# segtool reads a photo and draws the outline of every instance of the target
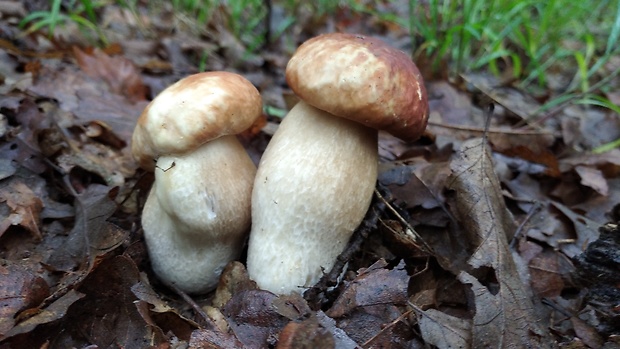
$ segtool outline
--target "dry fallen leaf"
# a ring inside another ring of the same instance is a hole
[[[584,251],[588,245],[599,238],[599,230],[600,223],[593,221],[582,215],[575,212],[568,207],[557,202],[552,202],[552,205],[556,208],[567,218],[568,218],[573,225],[576,236],[570,241],[573,243],[565,243],[568,241],[555,240],[555,246],[559,246],[560,250],[566,255],[571,258],[575,257]]]
[[[410,326],[401,321],[403,316],[400,306],[404,306],[407,302],[407,290],[409,277],[405,268],[405,264],[402,260],[397,266],[389,267],[386,261],[381,259],[369,267],[361,270],[356,278],[350,282],[331,307],[325,314],[337,321],[338,327],[344,330],[350,338],[364,347],[375,348],[387,347],[398,344],[405,347],[412,336]]]
[[[9,338],[21,334],[28,334],[32,341],[36,343],[46,340],[38,337],[37,334],[32,332],[39,325],[51,323],[54,321],[64,318],[67,313],[70,306],[80,299],[84,297],[84,295],[74,290],[71,290],[46,307],[42,309],[35,315],[18,324],[5,334],[5,338]],[[36,345],[31,344],[28,346],[20,346],[23,347],[40,347],[42,344]],[[29,339],[24,339],[30,343],[32,343]]]
[[[546,297],[551,298],[559,296],[565,287],[565,280],[574,269],[568,259],[555,249],[545,248],[537,243],[525,239],[520,241],[518,247],[519,253],[523,260],[528,265],[530,276],[532,289],[539,298]]]
[[[471,339],[471,322],[466,320],[449,315],[435,309],[429,309],[425,311],[418,310],[417,312],[421,335],[427,343],[435,346],[439,348],[465,348],[470,347]]]
[[[78,269],[89,269],[93,267],[96,258],[118,247],[127,238],[128,233],[107,221],[117,208],[116,204],[113,200],[114,192],[109,187],[101,185],[90,185],[86,191],[75,198],[76,216],[75,224],[69,235],[65,244],[54,252],[47,263],[57,270],[68,271],[74,271]]]
[[[499,182],[494,170],[491,154],[484,140],[479,138],[466,141],[451,164],[453,174],[447,185],[455,193],[451,206],[457,219],[462,224],[462,239],[469,241],[471,254],[468,263],[471,268],[466,268],[458,274],[458,279],[465,284],[470,284],[475,304],[475,312],[472,328],[471,346],[475,348],[482,347],[533,347],[542,348],[550,346],[547,334],[537,320],[530,294],[519,274],[507,241],[514,232],[514,222],[505,205]],[[489,270],[490,280],[480,280],[471,273],[480,274],[485,268]]]
[[[192,331],[200,327],[196,322],[183,316],[176,310],[163,300],[160,297],[151,287],[145,279],[146,275],[141,274],[141,281],[134,284],[131,288],[132,293],[140,300],[138,304],[139,310],[142,317],[148,325],[152,327],[154,331],[161,331],[169,335],[172,334],[178,339],[184,341],[189,341]]]
[[[78,290],[85,295],[74,307],[69,308],[65,321],[74,325],[62,332],[57,340],[63,340],[67,343],[73,343],[77,348],[86,345],[95,345],[101,348],[110,348],[121,342],[124,348],[142,349],[151,345],[158,345],[163,342],[164,338],[156,336],[149,329],[136,306],[137,298],[130,288],[141,280],[138,268],[130,258],[123,256],[117,256],[102,261],[85,279]]]
[[[189,349],[240,349],[247,348],[232,335],[204,329],[193,331],[189,344]]]
[[[7,129],[5,137],[6,141],[0,144],[0,158],[13,160],[18,164],[27,168],[36,173],[41,173],[45,171],[47,167],[43,160],[37,137],[39,132],[49,126],[49,122],[45,114],[40,111],[37,106],[31,98],[18,98],[18,105],[4,106],[15,113],[15,119],[19,123],[19,127]],[[17,133],[14,137],[12,133]]]
[[[366,269],[360,270],[359,275],[347,285],[346,289],[342,292],[332,306],[326,313],[329,316],[336,319],[343,317],[361,307],[384,304],[397,305],[405,305],[407,301],[407,286],[409,278],[403,260],[398,266],[389,269],[386,260],[379,260]]]
[[[97,48],[89,55],[75,46],[73,50],[78,64],[82,70],[92,77],[100,78],[106,81],[110,87],[110,90],[116,94],[125,96],[130,101],[135,102],[144,100],[146,95],[146,89],[143,83],[138,70],[131,61],[121,56],[110,56]]]
[[[321,327],[316,317],[312,316],[300,322],[293,321],[289,322],[282,330],[279,335],[276,349],[335,349],[335,342],[333,336],[325,329]]]
[[[280,330],[291,320],[277,312],[273,304],[278,298],[277,296],[272,293],[261,290],[246,290],[233,295],[229,302],[223,307],[222,312],[226,317],[230,327],[238,340],[246,347],[259,348],[266,347],[269,343],[275,339]]]
[[[0,222],[0,237],[10,225],[20,225],[32,234],[35,239],[41,240],[42,236],[39,226],[40,222],[40,214],[43,207],[43,203],[29,187],[23,183],[18,181],[13,181],[12,185],[0,188],[0,203],[5,202],[12,212]]]

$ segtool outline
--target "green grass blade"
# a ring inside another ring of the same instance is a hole
[[[590,95],[583,98],[574,101],[575,104],[588,105],[592,105],[601,107],[609,109],[620,115],[620,106],[616,105],[606,98],[601,96],[595,95]]]
[[[591,153],[597,154],[604,153],[608,151],[610,151],[616,148],[620,147],[620,139],[617,139],[617,140],[607,143],[593,149]]]
[[[620,1],[617,1],[617,9],[615,19],[610,34],[608,38],[607,43],[605,54],[610,55],[614,51],[618,49],[618,44],[620,37]]]

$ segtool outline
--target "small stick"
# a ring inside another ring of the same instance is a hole
[[[364,343],[362,345],[363,348],[367,348],[371,342],[375,340],[378,336],[388,329],[394,326],[399,322],[403,320],[406,317],[410,315],[413,311],[413,309],[407,311],[402,314],[397,318],[388,324],[382,327],[382,329]]]
[[[214,329],[216,328],[212,321],[201,307],[186,293],[174,284],[168,284],[167,286],[181,297],[185,302],[189,304],[196,313],[205,320],[205,324],[207,325],[208,329]]]
[[[429,254],[433,254],[433,250],[421,237],[416,231],[400,214],[381,194],[378,190],[375,189],[375,195],[382,201],[383,201],[386,206],[400,221],[411,233],[415,242],[420,242],[422,246],[418,246],[421,250]]]
[[[328,273],[324,273],[318,282],[312,287],[306,290],[303,295],[307,302],[316,309],[319,308],[323,300],[319,299],[320,294],[324,292],[330,287],[337,285],[339,277],[342,273],[342,271],[347,262],[352,258],[354,254],[360,250],[363,243],[372,229],[376,229],[379,217],[385,209],[385,199],[381,202],[375,201],[373,205],[368,211],[365,218],[354,233],[345,250],[338,256],[334,265]],[[379,182],[377,186],[386,190]],[[375,188],[375,194],[380,192]]]
[[[505,129],[489,128],[487,131],[485,128],[442,123],[438,122],[429,121],[427,125],[433,126],[463,131],[473,132],[478,133],[483,133],[485,132],[497,134],[504,134],[521,136],[542,135],[555,135],[553,132],[532,130],[532,131],[525,130]]]
[[[542,208],[542,204],[540,202],[536,201],[529,211],[525,218],[517,228],[510,244],[510,247],[513,248],[520,237],[523,233],[523,231],[526,225],[538,211]]]

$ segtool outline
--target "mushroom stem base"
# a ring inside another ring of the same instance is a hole
[[[250,227],[250,210],[251,192],[256,168],[244,149],[235,136],[223,136],[204,145],[189,154],[160,156],[155,171],[155,181],[144,207],[142,218],[145,239],[154,272],[166,283],[173,283],[180,289],[189,293],[202,293],[214,288],[225,265],[239,256]]]
[[[249,274],[261,288],[280,294],[303,291],[317,282],[323,271],[331,269],[337,257],[345,247],[354,230],[361,222],[370,204],[377,176],[377,131],[352,121],[334,116],[300,101],[290,112],[282,122],[262,157],[254,184],[252,200],[252,230],[250,236],[247,265]]]

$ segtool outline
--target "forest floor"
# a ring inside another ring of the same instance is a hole
[[[248,277],[242,260],[228,265],[215,292],[190,298],[161,284],[152,272],[141,229],[140,212],[154,176],[138,168],[130,152],[131,134],[142,109],[161,91],[179,79],[202,70],[238,72],[252,82],[261,92],[266,110],[257,125],[239,137],[256,164],[279,123],[296,99],[284,80],[285,65],[297,46],[309,38],[328,31],[343,31],[375,36],[406,52],[413,45],[408,32],[361,14],[343,13],[316,21],[298,19],[291,37],[270,41],[250,55],[222,18],[214,17],[205,36],[166,11],[133,13],[112,4],[101,11],[100,30],[110,43],[99,48],[76,25],[57,27],[52,37],[38,31],[25,33],[18,23],[26,14],[25,2],[0,2],[0,210],[0,349],[17,348],[444,348],[521,347],[620,348],[620,148],[597,152],[591,150],[620,138],[620,116],[611,110],[590,105],[561,104],[533,120],[542,100],[514,86],[514,81],[483,71],[451,77],[432,71],[425,61],[418,64],[425,77],[431,116],[426,133],[417,141],[409,144],[381,132],[379,139],[380,164],[379,187],[364,229],[354,235],[364,241],[348,258],[343,280],[335,289],[315,288],[303,295],[278,296],[259,289]],[[607,62],[608,72],[620,67],[620,56]],[[605,97],[620,105],[619,89]]]

